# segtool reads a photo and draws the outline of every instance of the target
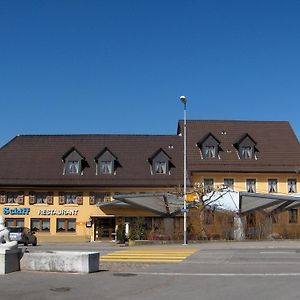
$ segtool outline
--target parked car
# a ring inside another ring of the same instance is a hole
[[[26,246],[30,244],[31,244],[34,246],[38,245],[37,244],[37,237],[35,236],[35,232],[31,231],[29,228],[25,227],[21,227],[15,226],[17,227],[8,227],[10,239],[12,241],[16,241],[25,245]]]

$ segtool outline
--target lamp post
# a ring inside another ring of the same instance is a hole
[[[184,196],[183,194],[184,204],[183,210],[184,218],[184,238],[183,245],[187,245],[187,214],[186,195],[186,187],[187,167],[187,145],[186,126],[186,107],[187,101],[185,96],[181,96],[180,99],[184,106],[184,192],[183,190]]]

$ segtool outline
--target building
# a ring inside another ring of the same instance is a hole
[[[188,134],[188,165],[191,183],[202,183],[207,190],[223,185],[228,186],[235,191],[244,191],[253,193],[285,195],[293,195],[300,191],[299,179],[300,161],[299,141],[288,122],[254,121],[210,121],[196,120],[187,122]],[[273,231],[292,237],[300,236],[299,209],[294,209],[277,216],[273,217]],[[213,224],[212,217],[208,217],[206,227],[207,231],[214,235],[219,235],[218,231]],[[183,123],[179,121],[178,134],[182,134]],[[247,223],[256,223],[251,214]]]
[[[179,190],[183,182],[183,122],[179,121],[177,135],[31,135],[17,136],[0,149],[0,207],[8,226],[23,225],[36,231],[40,241],[90,241],[106,239],[114,240],[116,225],[132,222],[138,217],[144,217],[150,238],[182,238],[182,219],[180,215],[167,218],[152,211],[113,200],[114,195],[119,194],[167,192],[173,193]],[[222,121],[187,121],[188,163],[188,185],[203,184],[207,190],[224,184],[238,191],[243,191],[265,193],[292,194],[300,191],[299,180],[300,161],[299,142],[288,122]],[[298,232],[298,210],[295,210],[292,221],[286,215],[282,216],[282,221],[290,232]],[[199,237],[195,224],[199,223],[196,214],[192,211],[189,216],[190,235],[194,226],[193,237]],[[218,230],[211,217],[206,219],[209,232],[214,233]]]

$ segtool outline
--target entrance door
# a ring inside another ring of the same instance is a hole
[[[114,237],[115,231],[115,218],[113,217],[104,217],[102,218],[96,218],[95,221],[95,240],[111,240],[115,239],[115,235]]]

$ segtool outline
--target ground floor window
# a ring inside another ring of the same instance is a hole
[[[57,222],[56,231],[59,232],[75,232],[76,230],[76,219],[67,218],[61,219],[63,218],[59,218],[58,220],[57,218]]]
[[[204,224],[209,225],[215,224],[214,223],[214,218],[215,216],[213,211],[209,210],[205,210],[204,213]]]
[[[296,209],[291,209],[288,211],[289,217],[289,223],[297,223],[298,221],[298,210]]]
[[[6,227],[12,227],[16,226],[20,227],[24,227],[24,218],[7,218],[6,217],[5,222]]]
[[[31,230],[37,232],[41,231],[44,232],[50,232],[50,219],[48,218],[32,218],[31,221]]]

